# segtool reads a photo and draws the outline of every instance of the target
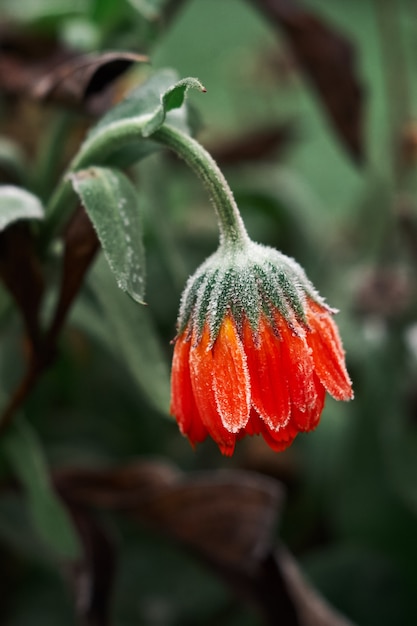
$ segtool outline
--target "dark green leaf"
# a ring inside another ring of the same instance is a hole
[[[71,175],[72,183],[96,230],[107,260],[120,288],[125,291],[137,302],[143,302],[145,282],[144,278],[145,270],[144,252],[142,240],[142,226],[137,192],[127,177],[118,170],[98,167],[92,167],[87,170],[83,170]]]
[[[44,209],[39,199],[34,195],[19,187],[8,185],[0,186],[0,231],[4,230],[9,224],[21,219],[42,219],[44,215]]]
[[[67,559],[75,559],[79,558],[81,551],[79,540],[71,521],[63,505],[51,487],[46,463],[40,443],[36,435],[27,422],[20,418],[15,420],[1,441],[1,445],[5,455],[26,492],[33,523],[45,544],[60,558]]]
[[[165,122],[181,131],[190,134],[184,101],[187,90],[191,87],[206,90],[196,78],[187,78],[179,81],[174,70],[161,70],[129,94],[126,99],[107,113],[92,129],[72,164],[72,170],[82,169],[91,164],[104,164],[124,168],[155,151],[160,149],[160,145],[148,139]],[[141,141],[142,137],[149,140]]]
[[[45,551],[45,547],[34,527],[24,496],[17,493],[10,492],[8,493],[3,493],[0,502],[0,538],[2,543],[7,545],[13,551],[27,558],[28,556],[39,561],[51,561],[51,555]]]
[[[370,626],[389,626],[393,624],[414,624],[416,619],[416,603],[408,591],[395,560],[377,550],[371,545],[355,543],[342,545],[335,543],[331,546],[311,552],[304,560],[303,564],[309,577],[325,597],[342,611],[351,617],[355,624],[366,624]]]
[[[123,294],[117,287],[101,257],[96,263],[89,277],[89,282],[100,305],[102,318],[107,322],[108,331],[107,336],[107,344],[114,353],[120,354],[142,392],[150,404],[160,412],[166,415],[169,407],[169,372],[164,354],[154,327],[149,310],[143,306],[139,306]]]
[[[103,27],[114,27],[126,14],[126,7],[124,3],[119,2],[115,3],[114,0],[93,0],[90,12],[90,19],[95,23]]]

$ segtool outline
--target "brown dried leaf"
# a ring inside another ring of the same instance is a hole
[[[79,207],[73,216],[67,228],[64,239],[65,243],[65,248],[60,293],[57,306],[51,327],[48,332],[48,339],[52,345],[63,324],[74,299],[78,292],[82,284],[84,277],[100,246],[96,233],[87,215],[82,207]]]
[[[324,108],[338,135],[345,147],[356,162],[360,163],[364,155],[364,145],[362,127],[363,89],[357,76],[355,50],[351,42],[343,35],[309,10],[305,9],[295,0],[251,0],[274,24],[284,31],[300,66],[311,81],[319,95]]]
[[[15,96],[24,96],[32,99],[57,103],[70,107],[81,107],[89,109],[95,96],[103,92],[112,85],[114,81],[134,63],[148,61],[147,56],[126,52],[110,52],[90,54],[79,54],[62,46],[52,39],[41,36],[22,34],[0,26],[0,90],[7,94]]]
[[[105,469],[64,468],[55,474],[55,481],[59,489],[69,501],[77,505],[116,510],[124,510],[129,512],[142,505],[155,493],[169,487],[177,481],[181,475],[177,469],[167,463],[163,463],[138,461],[125,466]]]
[[[228,471],[224,470],[192,476],[159,494],[149,503],[146,511],[139,511],[139,516],[154,524],[162,530],[182,543],[196,550],[199,555],[243,571],[251,571],[271,546],[273,531],[276,524],[282,497],[282,493],[277,483],[263,476],[241,471]]]
[[[243,471],[229,471],[207,472],[186,477],[170,466],[156,463],[138,463],[129,467],[105,472],[75,471],[57,477],[57,484],[60,491],[73,503],[122,509],[138,520],[150,524],[206,557],[239,569],[250,571],[261,557],[268,551],[282,498],[282,492],[277,482],[262,476]]]
[[[267,625],[274,626],[279,623],[288,626],[352,626],[350,622],[334,611],[304,579],[295,561],[283,546],[275,551],[273,531],[282,504],[282,490],[278,482],[252,472],[223,470],[184,475],[170,465],[153,462],[137,462],[121,468],[102,470],[67,469],[55,475],[55,484],[74,510],[90,506],[121,510],[142,523],[146,523],[168,535],[203,559],[243,600],[257,606]]]
[[[30,93],[36,99],[51,101],[64,104],[68,106],[78,106],[84,101],[103,91],[134,63],[148,61],[147,57],[138,54],[126,52],[107,52],[95,54],[78,56],[58,65],[41,77],[31,88]]]
[[[267,159],[283,152],[294,139],[295,135],[293,125],[289,122],[281,125],[262,128],[250,132],[245,135],[240,135],[237,139],[224,140],[209,147],[209,150],[215,160],[221,165],[232,165],[238,163],[257,161],[263,159]]]
[[[296,561],[283,545],[277,550],[271,549],[267,555],[259,562],[257,567],[254,571],[249,573],[235,568],[228,568],[221,564],[212,561],[211,564],[215,571],[234,589],[235,593],[245,601],[257,606],[264,619],[264,623],[273,626],[280,624],[287,626],[353,626],[353,624],[327,603],[321,596],[305,579]]]
[[[39,325],[38,314],[44,287],[41,266],[36,254],[31,232],[27,224],[20,222],[10,225],[7,229],[0,233],[0,277],[15,300],[22,314],[33,349],[37,347],[39,340]]]
[[[304,577],[296,561],[288,551],[282,546],[274,553],[274,558],[285,582],[288,594],[296,608],[298,619],[300,626],[353,626],[352,622],[343,616],[327,603],[315,589],[310,585]]]

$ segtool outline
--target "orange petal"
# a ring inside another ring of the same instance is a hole
[[[278,328],[282,339],[283,359],[285,368],[288,375],[288,383],[291,402],[292,412],[295,408],[303,413],[309,412],[317,403],[317,392],[314,377],[314,364],[311,354],[311,350],[306,341],[303,329],[300,328],[298,334],[292,329],[280,314],[276,314],[275,319]]]
[[[252,409],[249,422],[245,429],[246,434],[250,435],[257,434],[261,434],[265,441],[271,449],[277,452],[281,452],[291,445],[298,433],[292,422],[288,422],[288,424],[277,431],[272,431],[268,427],[266,423],[262,420],[254,409]]]
[[[288,386],[288,376],[283,359],[283,349],[282,342],[274,333],[268,322],[261,316],[259,324],[259,340],[256,345],[254,335],[249,323],[245,321],[243,327],[243,342],[249,371],[251,390],[251,400],[253,406],[271,430],[276,430],[280,429],[288,423],[290,416],[290,398]]]
[[[353,393],[350,379],[345,366],[344,352],[338,330],[329,312],[318,304],[310,301],[308,315],[308,322],[312,330],[307,333],[307,341],[312,350],[312,354],[316,373],[321,382],[327,391],[337,400],[348,400],[353,398]]]
[[[263,421],[262,421],[254,408],[252,406],[250,414],[250,418],[245,428],[239,433],[238,438],[239,439],[246,435],[252,436],[253,435],[260,435],[264,428],[267,428]]]
[[[202,421],[195,401],[191,383],[189,363],[189,355],[191,343],[185,339],[187,331],[176,340],[173,357],[171,377],[171,414],[175,416],[182,434],[187,436],[192,444],[202,442],[206,437],[208,433]]]
[[[222,423],[229,432],[236,433],[245,427],[249,419],[250,409],[250,383],[244,350],[233,319],[227,314],[222,323],[212,350],[213,360],[213,379],[215,399]]]
[[[315,401],[313,405],[308,407],[302,411],[294,405],[291,416],[291,422],[301,431],[306,431],[314,429],[318,425],[321,413],[324,407],[326,391],[316,374],[313,374],[313,383],[316,391],[315,396]]]
[[[213,368],[213,356],[210,347],[210,336],[208,327],[206,324],[199,344],[191,346],[189,363],[190,363],[191,384],[197,407],[203,423],[210,435],[218,445],[222,453],[228,456],[232,455],[234,451],[236,436],[225,428],[222,422],[218,409],[214,391]],[[194,335],[192,341],[196,338]]]
[[[274,437],[271,431],[263,431],[262,435],[265,441],[272,450],[276,452],[281,452],[288,448],[293,442],[298,433],[296,431],[294,434],[288,435],[287,439],[282,439],[278,440]]]

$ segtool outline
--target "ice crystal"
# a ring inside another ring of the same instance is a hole
[[[298,263],[293,259],[270,247],[250,242],[238,248],[222,246],[208,258],[188,281],[182,297],[178,321],[178,331],[179,335],[187,326],[197,330],[196,341],[200,340],[204,325],[208,321],[210,332],[210,346],[214,343],[225,315],[230,310],[239,331],[247,318],[256,336],[261,313],[265,314],[274,327],[273,311],[277,309],[291,327],[293,319],[297,321],[297,329],[308,326],[305,312],[307,297],[330,310],[319,295]]]

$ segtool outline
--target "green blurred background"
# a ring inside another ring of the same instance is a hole
[[[323,296],[340,311],[337,317],[355,390],[355,401],[345,405],[328,398],[319,428],[313,433],[299,436],[291,448],[276,455],[255,438],[239,442],[234,458],[225,460],[209,440],[193,451],[167,414],[169,369],[178,303],[185,280],[217,245],[216,221],[204,190],[183,164],[159,152],[132,169],[144,211],[147,266],[146,312],[117,290],[105,265],[100,260],[89,274],[61,340],[59,357],[26,404],[26,417],[37,432],[50,467],[75,466],[102,467],[140,457],[168,459],[187,472],[225,467],[252,469],[284,482],[287,497],[276,537],[289,547],[311,582],[335,607],[360,626],[412,626],[417,623],[417,399],[416,218],[416,166],[417,12],[412,2],[303,0],[303,8],[350,41],[355,51],[354,78],[361,85],[362,159],[356,163],[332,124],[312,79],[306,76],[288,37],[258,10],[257,3],[240,0],[188,0],[165,21],[166,3],[149,0],[62,0],[0,0],[1,22],[35,36],[51,36],[79,51],[122,49],[149,53],[151,66],[130,70],[125,87],[163,67],[173,67],[181,77],[197,76],[208,90],[207,94],[190,93],[200,141],[221,160],[223,146],[264,129],[282,128],[283,139],[269,152],[244,161],[236,156],[221,166],[234,191],[252,239],[279,248],[299,260]],[[116,546],[117,564],[111,622],[119,626],[223,625],[255,626],[262,621],[197,560],[168,540],[119,516],[103,514],[103,523]],[[0,495],[0,621],[9,626],[73,624],[76,617],[70,595],[53,559],[46,555],[22,497],[5,489]],[[47,198],[58,173],[46,157],[58,125],[66,134],[59,160],[65,161],[65,144],[74,145],[88,124],[83,116],[54,107],[11,105],[6,96],[0,98],[1,135],[18,144],[31,187]],[[1,326],[0,368],[6,391],[20,377],[22,352],[20,322],[7,320]],[[16,131],[16,119],[26,115],[29,136]],[[352,67],[340,67],[341,80],[352,80]],[[11,471],[4,461],[1,472],[7,481]]]

